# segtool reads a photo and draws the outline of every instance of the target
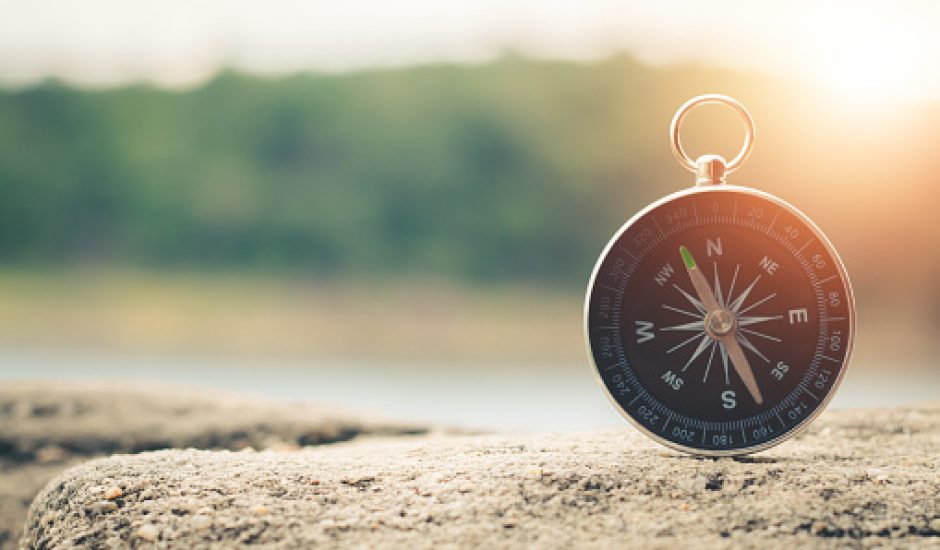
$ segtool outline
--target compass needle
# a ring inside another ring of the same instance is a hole
[[[707,281],[699,269],[690,251],[685,245],[681,245],[679,251],[690,279],[699,299],[706,308],[707,314],[704,322],[710,336],[718,340],[725,348],[735,370],[744,383],[755,402],[759,405],[764,402],[754,374],[737,340],[736,319],[732,312],[735,308],[733,303],[730,311],[721,306],[718,299],[709,286]],[[748,288],[741,295],[736,303],[741,303],[760,278],[759,274]]]
[[[642,432],[661,443],[688,452],[710,456],[734,456],[762,450],[784,441],[816,417],[831,399],[845,373],[854,340],[855,314],[852,290],[840,258],[818,227],[795,207],[762,191],[724,182],[749,154],[754,128],[745,108],[726,96],[710,95],[692,99],[680,108],[671,127],[673,151],[681,163],[695,173],[695,186],[669,195],[643,209],[622,225],[604,248],[591,276],[585,308],[585,330],[596,375],[614,407]],[[716,155],[688,157],[678,136],[683,118],[690,110],[703,103],[718,103],[735,109],[745,121],[745,143],[737,157],[728,161]]]

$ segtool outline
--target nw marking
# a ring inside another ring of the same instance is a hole
[[[655,282],[661,286],[665,286],[671,276],[675,273],[675,269],[671,265],[671,263],[666,263],[654,277]]]

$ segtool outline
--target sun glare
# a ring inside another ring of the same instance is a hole
[[[843,35],[830,38],[822,46],[812,53],[814,77],[839,100],[848,103],[863,104],[868,107],[913,101],[923,99],[925,92],[919,85],[915,53],[904,47],[905,42],[901,36],[878,39],[866,35],[855,36]]]

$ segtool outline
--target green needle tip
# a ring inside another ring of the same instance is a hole
[[[680,254],[682,258],[688,269],[695,269],[696,265],[695,261],[688,249],[684,245],[679,247]]]

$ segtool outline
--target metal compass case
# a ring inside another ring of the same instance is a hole
[[[718,94],[696,97],[679,108],[670,128],[675,157],[696,174],[696,185],[663,198],[643,209],[621,227],[603,250],[590,279],[585,306],[585,329],[594,368],[612,404],[641,431],[665,445],[694,454],[716,456],[740,455],[766,449],[795,434],[821,412],[831,398],[845,373],[854,338],[854,297],[845,269],[833,246],[811,220],[787,202],[757,189],[725,184],[725,176],[744,162],[753,145],[754,125],[746,109],[735,100]],[[705,103],[719,103],[735,109],[746,122],[745,145],[729,164],[715,154],[693,160],[683,150],[679,134],[684,115]]]

